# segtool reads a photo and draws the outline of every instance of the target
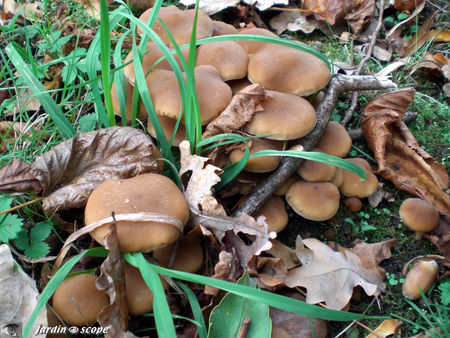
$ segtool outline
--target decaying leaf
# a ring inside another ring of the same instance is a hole
[[[8,145],[12,145],[15,142],[22,141],[31,136],[31,131],[28,124],[21,122],[0,121],[0,152],[4,152],[8,150]]]
[[[440,254],[444,256],[445,258],[450,259],[450,217],[446,215],[441,215],[439,221],[438,226],[431,232],[427,234],[424,234],[424,237],[431,241],[437,248]]]
[[[124,270],[117,234],[115,221],[109,226],[110,231],[105,238],[105,248],[110,251],[107,257],[100,266],[101,273],[96,282],[96,285],[99,290],[104,290],[110,299],[110,304],[103,309],[98,315],[98,323],[103,327],[110,327],[105,336],[107,338],[119,338],[126,337],[126,333],[128,325],[128,311],[126,295]]]
[[[275,239],[273,240],[272,241],[272,248],[269,250],[267,250],[267,254],[268,253],[274,257],[279,258],[283,261],[285,266],[288,270],[297,266],[301,263],[300,262],[296,255],[296,251],[288,247],[279,241]]]
[[[234,95],[231,101],[224,111],[215,119],[207,125],[206,129],[202,136],[203,139],[223,133],[228,133],[234,130],[237,130],[252,119],[254,113],[258,110],[258,106],[265,97],[265,91],[263,86],[256,83],[246,87]]]
[[[238,271],[238,265],[236,261],[236,257],[232,253],[225,251],[221,251],[219,254],[219,259],[218,263],[214,266],[214,275],[211,276],[212,278],[235,282],[237,278],[236,271]],[[216,288],[209,285],[205,285],[204,294],[216,296],[220,290]]]
[[[450,29],[443,29],[439,30],[430,30],[428,34],[429,39],[434,39],[435,42],[450,42]]]
[[[285,11],[280,14],[275,16],[271,19],[269,23],[272,28],[276,30],[277,34],[280,34],[286,30],[291,31],[301,31],[304,33],[308,34],[312,32],[316,29],[325,29],[326,24],[322,21],[317,20],[313,19],[307,17],[307,14],[300,12]]]
[[[328,22],[330,25],[334,25],[338,19],[343,17],[353,9],[359,6],[363,3],[369,0],[360,0],[356,1],[350,0],[306,0],[303,5],[303,9],[312,13],[313,13],[316,19]]]
[[[373,16],[375,12],[375,0],[363,0],[351,11],[345,16],[353,32],[357,34],[361,33],[366,27],[370,20]]]
[[[31,172],[31,165],[13,158],[12,162],[10,164],[0,168],[0,191],[3,192],[11,190],[24,191],[29,190],[33,190],[37,193],[41,191],[42,187],[39,181]]]
[[[366,269],[376,269],[380,275],[384,280],[385,276],[385,270],[379,266],[380,262],[389,258],[392,256],[391,252],[391,248],[397,243],[398,239],[392,239],[381,242],[373,243],[374,244],[365,243],[360,240],[355,241],[355,244],[351,250],[354,253],[360,258],[363,264]]]
[[[401,325],[401,321],[400,321],[396,319],[387,319],[382,322],[374,331],[376,335],[371,333],[364,338],[384,338],[393,335],[396,331],[399,335],[402,332],[397,328]]]
[[[191,155],[189,141],[184,141],[179,144],[181,159],[181,166],[179,174],[182,176],[187,172],[191,172],[190,178],[184,193],[190,209],[194,216],[193,223],[198,224],[211,230],[219,240],[223,239],[227,231],[231,231],[235,234],[232,238],[233,245],[236,249],[242,266],[246,265],[253,255],[258,255],[262,252],[271,248],[272,245],[270,239],[276,238],[276,233],[268,231],[267,223],[263,220],[255,221],[255,219],[245,214],[234,217],[227,216],[223,208],[212,195],[212,187],[221,180],[218,174],[223,170],[210,164],[204,165],[209,159],[195,155]],[[246,245],[236,234],[241,233],[254,236],[250,245]]]
[[[432,156],[422,149],[406,125],[402,122],[403,116],[409,104],[413,101],[414,89],[409,88],[384,94],[373,100],[367,105],[362,116],[361,123],[362,130],[370,148],[373,152],[378,165],[377,173],[394,183],[397,187],[430,202],[437,209],[445,213],[450,213],[450,198],[444,191],[448,185],[448,178],[445,168],[440,164],[436,163]]]
[[[423,71],[432,75],[445,77],[445,68],[443,67],[450,65],[450,61],[447,57],[440,53],[433,54],[429,53],[419,62],[418,66],[419,70]]]
[[[419,29],[416,35],[410,41],[409,45],[406,49],[400,56],[404,57],[409,56],[413,54],[417,51],[426,43],[429,38],[429,32],[432,26],[435,17],[438,12],[439,11],[435,11],[434,13],[430,15],[424,23]]]
[[[303,265],[290,271],[285,283],[289,287],[301,286],[307,288],[307,302],[313,304],[321,302],[325,302],[328,307],[339,310],[345,307],[352,295],[354,287],[358,285],[362,287],[369,296],[378,295],[385,287],[383,280],[377,269],[367,269],[364,264],[358,256],[349,250],[342,252],[337,252],[325,244],[313,238],[303,240],[304,245],[308,247],[313,253],[312,262],[308,265]]]
[[[35,281],[20,269],[14,261],[9,248],[5,243],[0,246],[0,287],[2,291],[0,295],[0,322],[2,326],[2,332],[9,327],[15,334],[10,336],[21,336],[21,332],[28,321],[31,315],[36,307],[39,295],[36,286]],[[47,317],[46,308],[44,307],[39,314],[33,325],[31,332],[30,337],[45,337],[45,334],[35,334],[40,326],[47,327]]]
[[[273,258],[265,257],[253,256],[247,264],[248,268],[248,272],[255,280],[257,284],[260,288],[270,289],[275,287],[280,286],[285,284],[285,279],[287,276],[287,270],[283,261],[279,258]]]
[[[424,2],[424,0],[394,0],[394,5],[393,7],[397,10],[402,12],[406,12],[409,14],[411,10],[415,9],[416,7],[417,6]]]
[[[277,328],[283,329],[289,333],[291,337],[310,337],[323,338],[328,337],[328,325],[326,321],[322,319],[314,318],[312,319],[312,323],[314,331],[314,335],[311,330],[311,318],[276,308],[270,307],[270,316],[273,326],[273,331]],[[305,301],[305,297],[297,292],[285,292],[281,295],[302,301]],[[280,337],[284,337],[281,334]]]
[[[161,171],[161,162],[155,160],[162,156],[148,135],[137,129],[129,127],[111,127],[95,131],[77,134],[72,138],[59,144],[49,151],[36,158],[31,167],[31,174],[37,178],[43,188],[43,209],[48,213],[71,208],[79,208],[84,206],[91,192],[102,182],[109,179],[125,179],[144,173]]]

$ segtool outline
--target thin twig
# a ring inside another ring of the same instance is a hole
[[[41,198],[41,197],[34,199],[30,201],[23,203],[14,207],[10,208],[6,210],[0,211],[0,215],[2,215],[6,213],[8,213],[26,206],[34,203],[42,199]]]
[[[370,59],[372,55],[376,42],[379,32],[382,26],[382,22],[384,10],[384,6],[385,0],[380,0],[379,7],[379,15],[376,28],[372,34],[371,33],[371,38],[367,52],[365,56],[361,61],[358,66],[354,75],[359,75],[361,72],[364,66]],[[359,91],[353,91],[352,97],[351,104],[349,108],[346,112],[341,122],[341,124],[345,127],[351,119],[356,108],[359,95]]]

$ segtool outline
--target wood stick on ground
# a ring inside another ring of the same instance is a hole
[[[379,32],[382,26],[382,22],[384,10],[384,6],[385,0],[381,0],[379,4],[379,15],[376,27],[374,31],[371,35],[371,38],[367,52],[365,56],[361,61],[358,66],[354,75],[359,75],[361,72],[364,66],[371,57],[374,49]],[[359,95],[359,91],[353,91],[352,97],[351,104],[349,108],[346,112],[341,122],[341,124],[345,127],[351,119],[356,108]]]
[[[374,76],[354,76],[337,74],[332,77],[327,88],[325,96],[316,111],[317,117],[317,123],[313,131],[306,136],[296,141],[296,143],[302,145],[305,151],[310,151],[318,141],[328,123],[339,96],[339,94],[345,91],[368,90],[376,90],[394,88],[397,86],[386,77],[381,78]],[[276,171],[258,186],[256,190],[251,193],[248,199],[243,202],[235,212],[234,215],[238,215],[244,213],[252,215],[258,211],[264,203],[285,180],[294,174],[296,170],[302,162],[301,158],[284,157]]]

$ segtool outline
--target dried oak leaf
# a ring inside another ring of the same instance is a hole
[[[375,332],[370,334],[365,337],[366,338],[384,338],[388,337],[393,336],[394,333],[400,334],[401,332],[398,327],[402,325],[402,323],[400,320],[394,319],[387,319],[382,322],[375,330],[372,331]]]
[[[238,271],[236,261],[236,257],[232,253],[225,251],[221,251],[219,254],[219,260],[216,264],[214,268],[214,274],[210,277],[217,279],[235,282],[237,280],[236,275],[236,271]],[[219,293],[220,289],[218,289],[209,285],[206,285],[204,291],[205,294],[215,296]]]
[[[444,166],[435,162],[432,156],[422,149],[406,125],[402,120],[407,107],[413,100],[414,88],[408,88],[384,94],[373,100],[366,106],[361,119],[361,127],[369,146],[373,152],[378,165],[377,173],[394,183],[399,189],[404,190],[429,202],[436,208],[445,213],[450,213],[450,199],[444,190],[448,185],[448,176]]]
[[[373,16],[375,12],[375,0],[363,0],[365,1],[360,1],[359,5],[354,8],[350,13],[345,16],[353,32],[357,34],[361,33],[368,24],[370,20]]]
[[[325,244],[313,238],[303,240],[303,244],[311,250],[313,254],[310,263],[306,264],[302,261],[303,265],[290,271],[285,283],[289,287],[301,286],[307,288],[307,302],[313,304],[321,302],[325,302],[328,307],[339,310],[345,307],[352,295],[354,287],[358,285],[362,287],[369,296],[378,295],[385,287],[383,280],[376,268],[367,269],[362,261],[356,254],[349,250],[342,252],[337,252]]]
[[[30,190],[34,190],[36,193],[41,191],[42,187],[39,180],[32,174],[31,169],[31,165],[13,158],[11,163],[1,168],[0,169],[0,191],[3,192],[12,190],[21,191]]]
[[[356,0],[358,1],[350,0],[305,0],[303,4],[303,10],[308,12],[313,13],[316,19],[328,22],[330,25],[334,25],[336,21],[343,17],[353,9],[359,6],[367,1],[374,1],[372,0]]]
[[[391,252],[391,248],[397,243],[398,239],[393,239],[371,244],[362,242],[361,240],[357,240],[354,242],[355,244],[351,250],[354,253],[360,258],[363,264],[366,269],[376,269],[384,280],[385,276],[385,270],[379,266],[380,262],[389,258],[392,256]]]
[[[76,134],[74,137],[59,144],[49,151],[37,157],[31,167],[31,172],[39,181],[43,189],[43,209],[48,213],[52,213],[58,210],[83,207],[92,191],[105,180],[130,178],[143,173],[162,171],[161,162],[156,160],[162,155],[152,142],[151,138],[142,131],[129,127],[111,127],[95,131]]]
[[[279,328],[286,330],[290,335],[292,337],[310,337],[323,338],[328,337],[328,325],[326,320],[315,318],[312,319],[314,334],[311,331],[311,318],[276,308],[270,307],[270,312],[269,313],[273,326],[273,332]],[[282,295],[288,297],[296,299],[304,302],[306,298],[297,292],[283,292]],[[284,337],[281,334],[280,337]]]
[[[246,214],[242,214],[236,217],[227,216],[225,211],[213,196],[212,190],[214,185],[220,181],[218,174],[223,171],[219,168],[206,163],[209,159],[196,155],[191,155],[190,150],[190,145],[188,141],[184,141],[179,144],[181,160],[180,177],[182,177],[186,172],[192,172],[188,183],[185,189],[184,194],[192,214],[194,215],[193,220],[193,224],[198,224],[212,231],[219,240],[222,240],[226,231],[230,231],[234,232],[233,243],[242,264],[244,267],[253,255],[258,255],[263,251],[270,249],[272,245],[270,240],[276,237],[276,232],[268,232],[268,226],[264,220],[258,222],[253,218]],[[238,232],[254,236],[251,244],[247,245],[237,236]]]
[[[128,322],[128,311],[126,295],[124,269],[117,234],[115,221],[109,226],[110,231],[105,238],[105,248],[109,250],[109,254],[100,267],[101,274],[97,279],[96,284],[97,288],[106,292],[110,300],[110,304],[107,306],[98,314],[97,319],[101,327],[110,327],[105,335],[106,338],[121,338],[130,337],[127,332]]]
[[[280,258],[284,263],[285,266],[288,270],[298,266],[301,263],[296,255],[296,251],[288,247],[279,241],[275,239],[271,241],[272,243],[272,248],[266,252],[276,258]]]
[[[429,39],[429,33],[431,28],[433,24],[434,19],[438,11],[436,11],[430,15],[424,23],[419,29],[415,37],[411,39],[408,46],[400,55],[402,57],[410,56],[419,50]]]
[[[278,258],[271,258],[267,257],[253,256],[250,260],[247,265],[250,276],[255,280],[257,284],[260,288],[271,289],[275,287],[280,286],[285,284],[285,279],[287,276],[287,270],[285,265],[282,259]]]

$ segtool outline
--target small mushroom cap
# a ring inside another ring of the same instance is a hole
[[[225,23],[226,22],[213,20],[213,31],[212,36],[216,36],[234,34],[238,34],[238,31],[233,25]]]
[[[176,43],[180,45],[185,44],[190,42],[191,34],[194,21],[195,11],[194,9],[188,10],[182,10],[173,5],[166,7],[161,7],[158,13],[158,17],[161,18],[166,25],[173,36]],[[210,37],[213,32],[213,22],[203,10],[199,10],[198,15],[196,31],[196,36],[197,40]],[[159,21],[157,19],[154,24],[153,29],[158,36],[163,40],[163,42],[172,47],[173,46],[167,34]],[[142,14],[138,19],[146,24],[153,8],[151,8],[142,13]],[[138,27],[138,32],[142,35],[142,30]]]
[[[128,311],[131,316],[136,316],[152,311],[153,307],[153,294],[148,287],[141,274],[139,270],[131,265],[125,261],[124,266],[125,284],[126,290]],[[161,280],[164,290],[167,286],[167,283],[163,280]]]
[[[438,225],[439,219],[439,212],[429,203],[419,198],[407,198],[401,205],[399,211],[400,216],[403,222],[411,229],[415,231],[424,232],[428,232],[433,230]]]
[[[171,269],[192,273],[198,272],[202,267],[204,258],[203,249],[197,235],[188,234],[187,236],[183,238],[178,242],[178,246],[175,244],[171,245],[153,252],[154,259],[164,266],[168,266],[173,250],[177,249]]]
[[[340,189],[341,193],[345,196],[350,197],[356,197],[363,198],[367,197],[375,192],[378,186],[378,180],[375,175],[371,171],[370,164],[366,160],[359,158],[347,158],[347,160],[360,167],[365,171],[366,175],[366,180],[361,182],[361,177],[357,175],[346,170],[343,170],[343,183]]]
[[[189,209],[183,195],[176,185],[168,178],[160,174],[147,173],[129,179],[117,180],[108,180],[99,185],[92,193],[88,199],[85,211],[85,223],[90,224],[111,217],[112,211],[117,216],[121,214],[134,214],[142,212],[147,212],[159,214],[171,217],[179,221],[182,227],[186,223],[189,217]],[[119,243],[122,252],[148,252],[160,247],[163,247],[172,243],[178,239],[181,233],[181,229],[173,224],[151,221],[137,221],[119,220],[116,222]],[[91,232],[91,236],[100,244],[104,245],[104,237],[108,234],[109,228],[107,223]]]
[[[248,64],[249,58],[246,50],[235,41],[222,41],[218,42],[207,43],[198,47],[197,53],[196,66],[205,65],[211,65],[219,71],[221,77],[224,81],[244,78],[247,74]]]
[[[149,73],[146,79],[147,86],[157,115],[169,117],[173,119],[177,119],[180,112],[181,102],[181,96],[177,79],[175,73],[172,71],[160,69],[155,69]],[[144,105],[141,102],[141,111],[146,112]]]
[[[156,64],[154,63],[164,56],[164,55],[157,45],[153,42],[149,42],[147,45],[147,48],[142,60],[142,66],[144,74],[146,74],[152,69],[162,69],[166,70],[171,71],[173,70],[167,59],[163,59]],[[135,74],[134,63],[132,62],[123,68],[124,74],[128,81],[134,84],[135,80]],[[189,49],[181,49],[181,52],[185,61],[188,62],[189,53]],[[123,62],[124,64],[133,60],[133,54],[131,50],[125,58]],[[181,69],[183,69],[179,60],[178,56],[175,52],[173,55]]]
[[[252,54],[256,52],[262,47],[271,43],[269,43],[254,41],[238,41],[239,44],[247,50],[248,54]],[[240,30],[239,29],[239,34],[244,34],[261,35],[266,36],[277,37],[277,35],[270,31],[266,29],[260,28],[245,28]]]
[[[288,223],[288,215],[286,211],[285,204],[283,200],[280,196],[273,195],[266,201],[260,210],[255,216],[255,220],[260,216],[265,216],[265,220],[268,225],[268,232],[273,231],[277,233],[281,231],[285,228]]]
[[[327,154],[343,158],[347,155],[350,150],[352,145],[352,141],[348,133],[345,128],[340,124],[334,121],[330,121],[325,129],[323,134],[316,145],[319,150]]]
[[[360,199],[356,197],[350,197],[346,199],[344,203],[352,212],[357,212],[361,210],[363,206],[363,205]]]
[[[435,260],[429,261],[424,261],[420,260],[411,269],[408,273],[406,277],[402,286],[402,292],[405,298],[412,300],[416,300],[421,298],[420,289],[426,294],[432,285],[436,278],[438,273],[438,265]]]
[[[317,91],[325,87],[329,82],[331,75],[329,68],[322,60],[308,53],[289,47],[271,44],[261,48],[255,53],[250,55],[248,70],[248,77],[252,83],[259,83],[267,89],[287,93],[299,95],[306,95]]]
[[[300,97],[295,95],[272,91],[266,91],[267,96],[261,103],[263,110],[255,113],[251,121],[243,127],[248,132],[256,135],[267,134],[273,134],[265,138],[277,140],[287,140],[296,139],[304,136],[314,129],[317,120],[315,111],[308,101]]]
[[[90,274],[80,274],[68,278],[61,283],[56,290],[53,296],[53,306],[57,314],[64,320],[73,325],[78,326],[91,325],[97,322],[97,316],[103,308],[109,305],[109,298],[105,292],[98,290],[95,283],[97,278]]]
[[[305,181],[312,182],[320,182],[331,181],[334,176],[336,171],[336,167],[331,165],[315,161],[309,160],[305,160],[298,169],[297,172]],[[318,149],[314,149],[313,151],[318,151]]]
[[[177,120],[168,117],[160,116],[158,118],[162,128],[165,136],[168,142],[171,140],[174,128]],[[186,130],[184,125],[180,123],[176,132],[173,140],[172,145],[178,147],[181,142],[186,139]],[[152,137],[156,138],[156,132],[149,118],[147,121],[147,131]]]
[[[335,175],[334,176],[330,182],[337,186],[339,188],[341,187],[344,181],[344,170],[341,168],[336,167]]]
[[[325,182],[306,182],[301,180],[291,185],[285,196],[287,203],[292,207],[297,214],[307,219],[315,221],[323,221],[332,218],[337,212],[339,205],[340,196],[337,187],[331,183]]]
[[[125,81],[126,91],[126,96],[125,109],[127,121],[130,121],[132,116],[133,89],[133,86],[127,81]],[[114,113],[119,116],[121,116],[121,113],[119,101],[115,83],[113,83],[111,87],[111,93]],[[142,120],[147,119],[147,115],[146,110],[141,108],[139,114],[138,118]]]
[[[251,172],[258,173],[262,173],[269,172],[275,170],[278,166],[280,162],[280,156],[264,156],[262,157],[257,157],[249,159],[244,169],[245,170]],[[253,154],[259,151],[264,150],[282,150],[282,143],[277,141],[270,140],[262,138],[252,138],[250,148],[250,154]],[[232,151],[229,156],[231,162],[237,162],[242,158],[244,154],[244,150],[237,148]]]

